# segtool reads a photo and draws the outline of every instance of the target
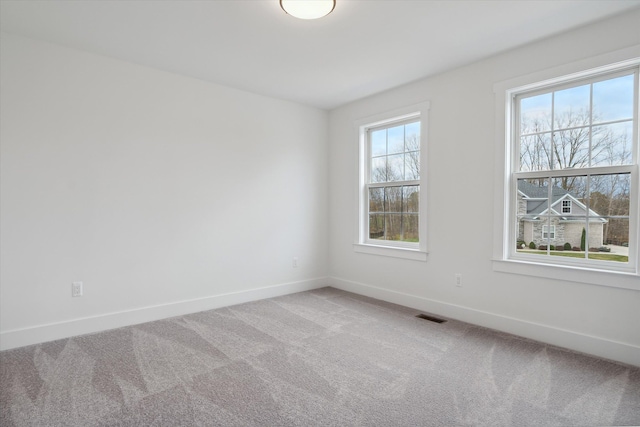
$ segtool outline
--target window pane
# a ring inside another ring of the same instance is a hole
[[[633,121],[625,122],[594,127],[592,141],[592,166],[621,165],[627,165],[632,163],[632,151]]]
[[[555,227],[551,224],[555,224],[556,221],[552,221],[547,217],[541,217],[540,219],[534,226],[536,230],[536,233],[534,233],[534,238],[539,238],[540,245],[545,246],[549,246],[550,244],[554,244],[555,234]],[[543,248],[542,250],[547,250]]]
[[[595,260],[628,263],[629,243],[629,218],[615,218],[599,217],[590,221],[588,231],[587,258]]]
[[[405,180],[418,180],[420,177],[420,152],[416,151],[412,151],[405,154]]]
[[[603,246],[604,242],[604,223],[607,219],[599,218],[590,218],[589,225],[587,229],[584,246],[586,252],[599,253],[599,248]],[[586,257],[591,257],[588,253]],[[581,243],[582,246],[582,240]]]
[[[369,212],[384,212],[384,188],[369,188]]]
[[[521,207],[526,208],[526,214],[540,214],[542,211],[538,209],[538,204],[542,202],[546,203],[546,199],[548,199],[548,179],[544,178],[536,178],[534,179],[518,179],[517,187],[519,192],[518,197],[519,201],[525,203]]]
[[[587,195],[587,180],[586,176],[565,176],[567,177],[553,178],[552,183],[553,187],[552,192],[553,199],[552,204],[553,214],[563,214],[562,210],[563,204],[571,204],[571,215],[586,215],[585,199]]]
[[[408,123],[410,124],[405,125],[405,151],[420,151],[420,122]]]
[[[376,156],[381,156],[387,154],[386,142],[386,128],[381,130],[376,130],[371,133],[371,156],[375,157]]]
[[[385,204],[384,209],[386,213],[402,213],[402,187],[398,186],[399,187],[388,187],[384,189],[385,193]]]
[[[404,180],[404,169],[405,163],[404,158],[404,154],[399,154],[397,155],[391,155],[387,157],[387,167],[388,165],[387,174],[387,180],[388,182]]]
[[[593,119],[594,123],[626,119],[631,119],[633,116],[633,97],[634,75],[630,75],[595,83],[593,86]]]
[[[547,131],[551,130],[551,125],[550,121],[551,113],[551,106],[552,98],[550,93],[521,99],[520,104],[520,128],[521,135]]]
[[[384,239],[384,199],[385,195],[384,188],[369,188],[369,209],[370,213],[369,218],[369,237],[373,239]]]
[[[521,137],[520,152],[520,171],[532,171],[549,170],[551,162],[551,134],[549,133],[526,136]]]
[[[518,215],[516,219],[517,224],[516,229],[516,242],[523,242],[524,247],[518,247],[518,249],[529,249],[531,242],[533,242],[532,228],[531,223],[526,215]],[[535,241],[534,244],[535,247]]]
[[[401,240],[402,224],[402,214],[385,214],[385,236],[386,240],[392,240],[396,241]]]
[[[613,256],[611,261],[628,262],[629,244],[629,219],[610,218],[604,228],[604,241],[607,248],[612,251],[608,253],[619,255],[621,257]],[[627,258],[622,258],[627,255]]]
[[[561,169],[587,167],[589,166],[589,128],[575,128],[570,130],[555,132],[553,140],[554,146],[553,157],[554,155],[554,169]]]
[[[628,217],[630,213],[630,174],[598,175],[591,176],[591,190],[589,208],[597,215],[605,217],[614,216],[623,216]]]
[[[554,129],[564,129],[575,126],[588,125],[590,122],[590,85],[583,85],[555,92],[554,95]]]
[[[369,214],[369,239],[384,239],[384,216],[383,212],[378,214]]]
[[[387,129],[388,145],[388,154],[402,153],[404,150],[404,125],[394,127]]]
[[[417,213],[410,213],[408,214],[404,214],[403,229],[403,241],[414,242],[419,242],[419,231],[418,233],[419,225],[419,217]]]
[[[582,236],[584,235],[586,240],[587,230],[586,216],[580,216],[574,215],[572,216],[564,216],[558,218],[555,233],[555,240],[554,244],[557,251],[559,247],[563,247],[560,251],[564,250],[574,252],[571,254],[559,254],[562,256],[576,258],[584,258],[585,256],[582,244]],[[587,246],[585,242],[585,247]]]
[[[403,189],[403,234],[402,241],[419,242],[419,237],[418,229],[419,221],[419,186],[405,186]]]
[[[404,186],[403,189],[403,204],[402,211],[405,212],[415,213],[419,212],[419,186]]]
[[[385,156],[383,157],[379,157],[371,159],[371,163],[370,180],[372,183],[387,182],[387,164],[386,166],[387,157]]]

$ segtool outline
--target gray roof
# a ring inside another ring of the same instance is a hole
[[[524,194],[526,198],[533,199],[545,199],[543,200],[527,200],[527,215],[537,215],[547,210],[548,202],[548,186],[539,186],[528,182],[524,180],[518,180],[518,190]],[[559,187],[552,187],[552,205],[560,199],[567,195],[570,195],[575,198],[569,191]]]
[[[540,215],[548,209],[548,187],[533,184],[524,180],[518,180],[518,189],[524,196],[526,203],[526,213],[529,220],[538,220]],[[560,199],[567,198],[572,198],[582,208],[587,209],[585,205],[574,195],[569,191],[559,187],[552,187],[552,201],[551,206],[554,206]],[[601,216],[589,208],[589,215],[592,217]],[[573,215],[566,215],[556,212],[566,219]],[[604,223],[608,221],[603,218],[598,219]]]

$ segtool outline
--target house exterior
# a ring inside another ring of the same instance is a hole
[[[545,245],[563,246],[567,242],[573,247],[580,247],[583,228],[586,229],[587,211],[586,205],[568,191],[557,186],[552,189],[551,211],[549,212],[549,202],[548,187],[537,186],[524,180],[519,180],[517,197],[518,209],[518,240],[523,241],[527,244],[534,242],[536,246]],[[608,221],[589,208],[589,234],[587,247],[599,247],[603,245],[603,237],[604,225]]]

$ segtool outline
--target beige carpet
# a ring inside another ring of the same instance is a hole
[[[416,318],[417,311],[329,288],[311,291],[2,352],[0,386],[1,426],[375,426],[589,426],[640,425],[640,368],[634,368],[454,321],[439,324]]]

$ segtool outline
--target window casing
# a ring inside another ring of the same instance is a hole
[[[426,206],[424,169],[426,162],[427,102],[414,106],[362,120],[357,123],[359,132],[360,168],[358,228],[358,234],[354,249],[358,252],[420,260],[426,260]]]
[[[639,60],[633,60],[619,67],[608,67],[507,91],[508,101],[507,110],[508,126],[507,136],[506,195],[504,259],[542,264],[637,274],[638,216],[638,66]],[[521,250],[516,241],[528,243],[527,236],[542,236],[535,244],[547,246],[544,252]],[[561,252],[567,242],[573,249],[572,253]],[[578,202],[563,200],[568,194]],[[559,252],[550,249],[560,246]]]

